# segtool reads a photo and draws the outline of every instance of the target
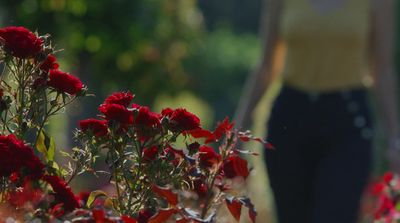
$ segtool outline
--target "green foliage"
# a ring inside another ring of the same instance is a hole
[[[122,0],[110,1],[66,0],[5,0],[0,3],[3,12],[5,25],[20,25],[35,29],[40,25],[40,32],[55,33],[54,38],[61,42],[61,48],[68,48],[70,52],[67,57],[70,64],[76,68],[76,73],[87,82],[96,83],[88,87],[92,89],[100,89],[103,93],[112,91],[116,88],[131,89],[150,101],[162,91],[177,91],[185,85],[187,79],[181,62],[187,55],[190,50],[190,45],[201,30],[201,16],[196,9],[196,0],[144,0],[126,1]]]
[[[211,105],[216,112],[216,118],[220,119],[234,111],[245,77],[260,57],[259,42],[254,34],[246,34],[234,33],[231,28],[221,28],[220,24],[224,24],[228,27],[239,26],[233,30],[256,32],[259,1],[250,2],[244,10],[257,12],[250,15],[240,22],[244,15],[236,12],[239,10],[238,6],[228,4],[199,2],[195,0],[141,0],[129,1],[125,0],[107,1],[72,0],[2,0],[0,4],[5,25],[21,25],[34,29],[40,28],[41,33],[52,33],[60,44],[57,48],[68,48],[68,54],[64,54],[64,61],[72,67],[73,73],[79,76],[85,83],[90,83],[88,87],[98,95],[82,108],[86,113],[93,114],[95,105],[108,93],[117,89],[130,90],[143,97],[137,102],[151,104],[160,95],[178,95],[181,90],[190,91]],[[214,31],[207,33],[203,28],[203,18],[198,9],[200,7],[207,18],[206,23],[211,26]]]
[[[191,76],[192,81],[190,87],[203,98],[210,103],[212,107],[216,108],[216,119],[221,119],[225,115],[231,115],[234,110],[241,93],[242,87],[247,75],[259,60],[259,56],[261,52],[260,48],[260,44],[256,36],[252,34],[244,34],[238,35],[226,29],[222,29],[208,34],[195,50],[192,57],[186,60],[185,66]]]

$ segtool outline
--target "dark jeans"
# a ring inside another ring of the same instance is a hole
[[[280,223],[353,223],[357,221],[360,200],[363,190],[367,183],[371,162],[371,146],[372,128],[365,90],[361,89],[334,93],[312,94],[305,93],[286,86],[282,90],[275,102],[268,125],[268,141],[274,145],[277,150],[266,151],[265,156],[271,185],[275,198],[278,217]]]

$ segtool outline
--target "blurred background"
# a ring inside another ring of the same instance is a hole
[[[149,106],[158,113],[164,106],[183,107],[199,115],[205,127],[210,128],[219,120],[227,116],[233,116],[246,77],[260,59],[261,49],[261,41],[258,36],[262,0],[251,0],[243,2],[242,0],[122,0],[104,1],[84,0],[0,0],[0,26],[24,26],[41,34],[48,33],[52,35],[58,49],[66,49],[55,56],[60,58],[61,69],[78,76],[86,83],[91,93],[95,93],[96,97],[89,97],[72,106],[64,116],[57,119],[51,127],[59,148],[67,148],[71,146],[72,131],[77,125],[78,120],[96,115],[98,106],[112,91],[129,90],[137,95],[134,102]],[[253,195],[262,222],[272,222],[271,196],[267,188],[267,179],[264,173],[263,161],[259,158],[253,161],[255,168],[248,191]],[[274,95],[274,91],[270,91],[256,110],[255,135],[264,136],[264,123],[268,116],[268,106]],[[381,171],[383,164],[382,159],[377,158],[376,172]],[[396,52],[400,52],[399,43]]]

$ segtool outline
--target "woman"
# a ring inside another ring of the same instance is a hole
[[[400,136],[396,94],[396,76],[393,64],[394,0],[265,0],[266,15],[262,19],[262,35],[265,42],[263,60],[247,81],[236,117],[237,122],[244,127],[248,127],[250,116],[256,104],[276,76],[274,66],[280,46],[285,45],[284,68],[282,74],[283,86],[274,104],[268,124],[268,141],[277,148],[273,151],[267,151],[265,157],[271,185],[275,198],[278,218],[280,223],[353,223],[357,221],[360,198],[368,180],[371,163],[371,142],[372,130],[369,110],[366,98],[368,83],[373,83],[388,142],[388,159],[392,169],[399,170],[400,152],[399,142]]]

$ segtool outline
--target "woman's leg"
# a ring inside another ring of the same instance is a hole
[[[267,139],[277,150],[273,150],[265,151],[265,157],[269,178],[275,201],[278,220],[279,223],[310,223],[312,214],[313,174],[314,165],[311,158],[304,153],[308,149],[303,140],[309,137],[307,135],[309,132],[307,120],[310,114],[307,110],[308,100],[295,92],[284,90],[276,100],[271,115],[268,125],[268,135]]]
[[[321,109],[320,113],[325,114],[321,129],[321,140],[325,145],[321,148],[322,154],[317,167],[317,172],[315,180],[315,189],[313,213],[313,223],[356,223],[358,217],[361,197],[368,180],[370,171],[372,145],[371,141],[372,135],[372,130],[369,111],[364,92],[357,91],[349,94],[346,97],[329,101]]]
[[[347,141],[340,142],[329,150],[325,158],[321,160],[316,178],[315,194],[314,209],[313,223],[356,223],[358,218],[360,202],[361,197],[368,180],[370,165],[370,156],[371,144],[369,140],[358,137],[358,139],[351,139]]]
[[[274,151],[267,151],[265,155],[270,183],[274,195],[278,221],[280,223],[311,223],[312,207],[312,201],[313,187],[310,172],[311,167],[303,164],[305,163],[302,155],[298,153],[302,148],[291,140],[277,140],[276,138],[270,137],[271,140],[277,149]]]

